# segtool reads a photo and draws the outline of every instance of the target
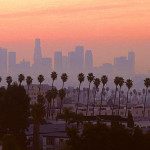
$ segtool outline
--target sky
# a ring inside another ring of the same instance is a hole
[[[150,68],[150,18],[150,0],[0,0],[0,46],[8,48],[8,51],[17,51],[17,63],[24,58],[28,60],[32,61],[33,57],[34,41],[35,38],[40,38],[42,48],[43,56],[48,57],[53,57],[53,51],[62,50],[64,55],[67,55],[68,51],[72,51],[76,45],[84,45],[86,49],[91,49],[93,52],[95,66],[99,66],[106,62],[113,63],[114,57],[123,56],[121,55],[127,56],[128,51],[134,51],[136,54],[136,73],[146,73]]]

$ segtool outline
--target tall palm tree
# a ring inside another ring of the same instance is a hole
[[[43,75],[39,75],[38,77],[38,81],[40,85],[39,86],[39,94],[41,90],[41,85],[44,80],[45,80]]]
[[[51,91],[52,89],[52,95],[53,105],[52,118],[53,119],[54,110],[54,106],[55,100],[57,96],[58,92],[56,88],[52,88]]]
[[[93,73],[89,73],[87,77],[88,83],[89,81],[88,93],[87,106],[86,113],[86,117],[88,114],[88,109],[89,103],[90,93],[90,89],[91,83],[94,79],[94,77]]]
[[[7,76],[9,77],[6,77],[6,81],[8,85],[9,88],[12,82],[13,81],[11,76]]]
[[[33,125],[34,123],[33,132],[33,150],[40,150],[39,143],[39,134],[40,124],[43,119],[44,119],[45,113],[45,109],[43,105],[41,104],[35,103],[37,104],[32,105],[31,108],[31,115],[33,119]]]
[[[65,73],[64,72],[61,76],[61,79],[63,83],[62,88],[64,88],[64,84],[68,79],[68,75]]]
[[[95,78],[97,79],[94,79],[94,83],[95,89],[94,94],[94,98],[93,111],[93,117],[94,115],[95,110],[94,112],[95,105],[95,102],[96,94],[99,88],[100,82],[101,82],[99,78]]]
[[[25,79],[25,76],[22,74],[21,73],[18,77],[18,80],[20,87],[22,83]]]
[[[108,77],[105,75],[104,74],[101,78],[102,86],[101,99],[99,113],[100,116],[101,114],[102,100],[103,96],[104,88],[108,81]]]
[[[128,102],[129,92],[133,85],[133,81],[129,79],[126,80],[126,85],[128,89],[127,92],[126,106],[125,117],[127,114],[127,109],[128,111],[127,105],[128,107]]]
[[[145,117],[145,109],[147,97],[148,89],[150,86],[150,78],[146,78],[144,81],[144,84],[146,88],[146,92],[145,97],[144,106],[143,117]]]
[[[63,99],[65,98],[66,94],[66,93],[65,89],[61,88],[63,89],[60,89],[58,94],[61,101],[60,108],[60,113],[61,115],[62,105]]]
[[[140,101],[141,96],[141,92],[138,92],[139,99]]]
[[[112,114],[113,116],[113,111],[115,107],[116,101],[117,91],[120,80],[120,77],[115,77],[114,81],[115,87],[116,85],[115,92],[114,101],[112,110]]]
[[[29,90],[29,88],[32,83],[33,80],[31,76],[27,76],[26,81],[26,83],[28,87],[28,92]]]
[[[0,75],[0,84],[2,81],[2,77]]]
[[[80,89],[82,82],[84,82],[85,77],[83,73],[81,73],[78,75],[79,87],[78,94],[78,98],[76,108],[76,113],[77,115],[79,101],[80,95]]]
[[[119,85],[120,89],[119,90],[119,103],[118,114],[119,116],[120,106],[120,101],[121,93],[121,89],[124,83],[124,80],[121,76],[119,80]]]
[[[57,78],[57,73],[55,71],[51,73],[52,84],[52,88],[53,88],[54,82]]]
[[[47,114],[47,118],[49,118],[51,113],[51,109],[53,96],[52,90],[48,90],[46,93],[46,96],[45,96],[47,100],[48,104]]]

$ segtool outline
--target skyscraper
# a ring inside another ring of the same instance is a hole
[[[0,75],[6,75],[7,73],[7,49],[3,48],[0,48]]]
[[[62,52],[60,51],[56,51],[54,55],[54,67],[55,71],[62,71]]]
[[[130,70],[130,71],[133,75],[135,72],[135,53],[133,52],[129,52],[128,55],[128,59]]]
[[[91,50],[87,50],[85,54],[85,67],[86,71],[92,71],[93,67],[93,58],[92,51]]]
[[[34,64],[38,64],[41,63],[42,56],[40,43],[40,39],[35,39],[35,43],[34,54]]]
[[[62,56],[62,67],[64,72],[68,71],[68,56]]]
[[[15,73],[16,65],[16,52],[9,52],[8,55],[8,72],[11,74]]]
[[[76,54],[76,65],[78,66],[78,70],[81,71],[83,70],[84,62],[84,47],[82,46],[76,46],[75,50]]]
[[[78,60],[76,58],[76,52],[72,51],[73,52],[69,52],[68,55],[69,69],[70,72],[76,72],[78,67],[76,64],[76,63]]]

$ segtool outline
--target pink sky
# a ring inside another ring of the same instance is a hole
[[[0,0],[1,7],[0,10],[0,47],[8,47],[8,51],[16,51],[18,60],[19,61],[24,58],[30,61],[33,57],[34,39],[38,37],[40,38],[44,56],[52,57],[55,50],[63,50],[64,55],[67,55],[67,52],[73,50],[76,45],[84,45],[86,49],[90,49],[93,51],[94,59],[94,64],[98,66],[105,62],[113,62],[113,57],[123,55],[127,56],[128,51],[132,50],[136,52],[136,71],[142,73],[150,69],[150,63],[149,59],[150,53],[150,0],[125,0],[127,1],[119,0],[56,0]]]

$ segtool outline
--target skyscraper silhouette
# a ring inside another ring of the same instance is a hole
[[[0,73],[2,76],[7,74],[7,49],[3,48],[0,48]]]
[[[35,43],[34,54],[34,64],[38,64],[41,63],[42,56],[40,43],[40,39],[35,39]]]
[[[87,50],[85,54],[85,67],[86,71],[92,71],[93,67],[93,58],[92,51],[91,50]]]
[[[128,53],[128,59],[130,66],[129,64],[130,68],[130,71],[133,75],[135,72],[135,53],[131,51],[131,52]]]
[[[8,69],[10,74],[12,74],[16,72],[16,52],[9,52],[8,55]]]
[[[62,52],[60,51],[56,51],[54,57],[54,67],[55,71],[61,71],[62,69]]]

